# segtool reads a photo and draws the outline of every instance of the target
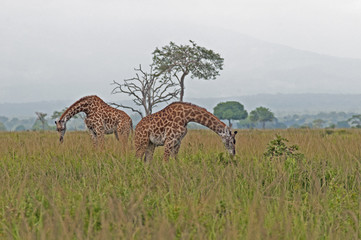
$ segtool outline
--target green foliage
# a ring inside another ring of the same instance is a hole
[[[26,129],[24,125],[18,125],[15,129],[15,131],[25,131]]]
[[[47,124],[45,117],[48,115],[45,113],[40,112],[36,112],[37,118],[38,116],[37,121],[40,121],[42,126],[42,130],[44,131]],[[33,128],[35,130],[39,130],[34,128],[38,127],[36,126],[36,122],[35,121]]]
[[[276,133],[276,138],[272,140],[268,143],[266,152],[263,155],[271,159],[283,157],[286,159],[288,158],[292,158],[299,159],[303,157],[303,154],[296,152],[299,150],[299,146],[297,145],[286,146],[286,142],[289,142],[289,140],[277,134]]]
[[[0,116],[0,122],[4,123],[8,121],[9,119],[9,118],[4,116]]]
[[[336,127],[339,128],[349,128],[350,126],[348,122],[349,121],[339,121],[336,123]]]
[[[321,127],[328,126],[326,125],[331,126],[334,124],[336,128],[350,128],[350,125],[348,120],[354,115],[356,114],[353,113],[337,112],[320,112],[316,114],[296,114],[283,116],[279,116],[277,117],[279,121],[280,122],[284,123],[286,126],[295,128],[299,128],[302,126],[315,127],[313,123],[317,119],[325,121],[321,124]]]
[[[251,129],[255,127],[255,123],[253,122],[248,118],[244,119],[243,119],[238,122],[238,126],[237,127],[241,129]]]
[[[244,106],[240,103],[235,101],[229,101],[225,102],[222,102],[218,104],[217,105],[214,109],[214,115],[220,119],[225,119],[229,121],[229,125],[231,126],[231,120],[241,120],[247,118],[248,114],[246,110],[244,110]]]
[[[31,130],[39,131],[44,130],[50,130],[52,129],[47,122],[48,121],[45,121],[43,122],[38,119],[34,122],[34,123],[32,127],[31,126]]]
[[[261,122],[262,124],[263,129],[265,128],[265,124],[266,122],[270,122],[274,120],[275,118],[273,113],[267,108],[263,107],[259,107],[252,111],[251,110],[249,117],[252,122]]]
[[[0,123],[0,131],[6,131],[7,130],[5,125],[1,122]]]
[[[14,118],[10,119],[6,117],[2,117],[0,116],[0,122],[2,122],[5,126],[7,130],[12,131],[16,131],[16,129],[17,127],[22,125],[26,130],[31,128],[34,123],[35,119],[34,117],[28,118],[18,119],[20,118]],[[1,121],[2,118],[3,121]]]
[[[361,128],[361,114],[357,115],[354,115],[347,121],[350,122],[352,127],[357,128]]]
[[[213,51],[197,45],[194,41],[190,41],[191,45],[178,45],[172,42],[160,49],[157,47],[153,53],[153,64],[154,68],[157,73],[156,75],[163,75],[164,78],[176,78],[180,85],[181,90],[180,95],[180,100],[183,101],[184,89],[184,80],[187,75],[190,74],[191,78],[195,78],[207,80],[214,79],[219,75],[219,71],[223,69],[223,65],[224,59],[217,53]]]
[[[51,117],[51,119],[59,119],[63,113],[66,109],[61,110],[63,111],[54,111]]]
[[[323,124],[325,124],[325,121],[321,119],[316,119],[312,122],[314,123],[312,124],[314,128],[322,128]]]

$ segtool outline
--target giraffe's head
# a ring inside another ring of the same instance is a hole
[[[60,120],[56,120],[55,122],[57,131],[58,131],[60,135],[60,139],[58,140],[62,143],[63,142],[63,138],[65,134],[66,130],[66,119],[62,119]]]
[[[229,127],[225,127],[224,131],[220,134],[221,138],[222,138],[222,142],[223,142],[230,155],[233,156],[235,155],[235,145],[236,143],[235,136],[237,133],[237,131],[232,131]]]

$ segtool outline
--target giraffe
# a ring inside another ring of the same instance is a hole
[[[119,138],[120,135],[122,143],[127,143],[129,135],[133,128],[131,119],[125,112],[118,109],[112,107],[105,103],[102,99],[95,95],[87,96],[80,99],[70,106],[61,116],[59,120],[55,122],[57,129],[60,135],[60,142],[63,143],[63,138],[65,134],[67,121],[71,119],[75,114],[82,112],[86,113],[85,123],[90,132],[93,142],[94,146],[99,144],[102,148],[104,145],[104,134],[109,134],[114,133],[117,140],[121,140]]]
[[[163,157],[164,161],[168,161],[170,156],[176,158],[182,140],[187,133],[187,129],[186,127],[189,122],[196,122],[209,128],[219,135],[222,139],[222,141],[231,156],[235,156],[235,136],[237,131],[232,132],[230,128],[216,117],[205,109],[191,103],[175,102],[156,113],[144,117],[136,126],[134,139],[135,143],[136,155],[139,158],[144,158],[144,161],[152,160],[155,147],[160,146],[165,146],[164,156]]]

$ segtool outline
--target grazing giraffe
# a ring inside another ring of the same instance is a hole
[[[76,114],[82,112],[86,113],[85,123],[90,131],[93,141],[95,147],[98,143],[102,148],[104,144],[104,134],[109,134],[114,133],[118,141],[120,136],[123,143],[127,143],[129,135],[133,128],[131,119],[125,112],[118,109],[112,107],[107,104],[100,98],[97,96],[93,95],[91,96],[87,96],[80,99],[70,106],[61,116],[59,120],[55,122],[57,130],[60,134],[60,139],[61,144],[66,130],[66,122],[72,118]]]
[[[176,102],[169,105],[160,111],[145,117],[136,125],[134,141],[135,141],[136,156],[145,160],[152,160],[155,147],[165,145],[164,160],[168,161],[170,156],[177,158],[176,157],[180,147],[181,142],[187,131],[186,125],[190,122],[196,122],[205,126],[211,129],[221,137],[224,144],[230,155],[235,156],[235,136],[237,131],[232,132],[230,128],[216,117],[205,109],[190,103]]]

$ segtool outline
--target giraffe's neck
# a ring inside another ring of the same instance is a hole
[[[72,117],[78,113],[83,112],[88,115],[90,111],[90,103],[88,100],[84,99],[80,99],[80,100],[71,105],[62,115],[59,120],[63,120],[67,121],[71,119]]]
[[[185,110],[185,116],[187,123],[190,122],[195,122],[207,127],[212,130],[219,135],[223,133],[226,127],[226,124],[225,124],[212,114],[205,109],[197,106],[189,106],[189,110]]]

